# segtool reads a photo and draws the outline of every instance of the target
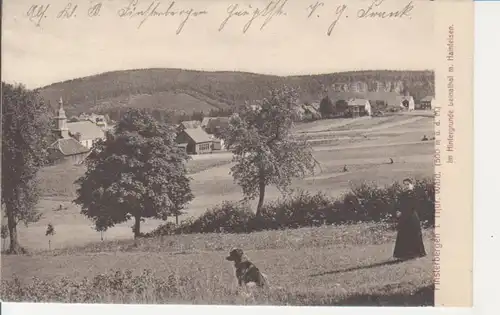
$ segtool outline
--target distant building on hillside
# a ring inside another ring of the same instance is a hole
[[[419,109],[425,110],[429,110],[434,108],[435,106],[435,98],[432,96],[426,96],[420,100],[419,107]]]
[[[368,99],[354,98],[353,99],[349,99],[347,102],[348,108],[349,113],[354,117],[367,116],[372,116],[371,105]]]
[[[342,92],[332,92],[328,94],[333,103],[336,104],[340,101],[344,101],[347,102],[351,99],[361,99],[368,100],[372,108],[376,107],[380,109],[382,107],[389,110],[391,109],[395,109],[399,110],[402,109],[411,111],[415,109],[415,103],[413,97],[408,95],[406,96],[400,94],[396,92],[385,92],[368,92],[364,93]]]
[[[250,108],[255,111],[260,111],[262,108],[262,106],[258,104],[254,104],[250,105]]]
[[[201,126],[201,122],[197,120],[192,120],[190,121],[184,121],[179,124],[179,131],[182,131],[186,129],[192,129],[197,128]]]
[[[98,126],[104,130],[107,130],[108,126],[108,120],[105,115],[93,114],[95,113],[90,114],[82,113],[78,118],[79,121],[90,121]]]
[[[401,108],[404,110],[411,111],[415,110],[415,102],[412,96],[406,95],[408,96],[401,96],[399,97],[400,107]]]
[[[59,107],[58,114],[55,118],[56,122],[56,126],[53,131],[57,139],[47,148],[49,155],[49,160],[53,163],[76,164],[80,164],[83,162],[90,152],[90,148],[83,145],[75,138],[71,137],[66,115],[63,106],[62,97],[59,102]]]
[[[201,127],[204,128],[207,126],[210,121],[216,118],[217,117],[204,117],[201,123]]]
[[[188,154],[202,154],[211,153],[213,148],[213,140],[200,126],[195,128],[186,128],[179,132],[177,136],[176,141],[180,147],[185,148]]]
[[[218,135],[224,129],[229,127],[229,122],[230,118],[228,117],[210,117],[213,119],[210,119],[204,129],[208,134],[214,134]]]

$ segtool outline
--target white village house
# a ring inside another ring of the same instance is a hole
[[[100,139],[105,139],[105,133],[103,129],[94,123],[90,121],[79,121],[77,122],[72,122],[67,124],[71,136],[78,140],[81,144],[90,149],[96,141]]]
[[[367,116],[371,116],[372,114],[371,105],[369,100],[360,98],[352,98],[347,101],[348,109],[352,116],[353,117]]]
[[[400,104],[400,108],[401,108],[404,110],[411,111],[415,110],[415,102],[413,97],[408,95],[406,96],[400,96],[399,95],[398,100]]]

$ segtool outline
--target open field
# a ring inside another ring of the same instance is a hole
[[[151,276],[142,278],[142,284],[149,288],[146,292],[136,293],[101,292],[89,302],[230,304],[347,305],[433,305],[432,276],[432,233],[425,230],[425,243],[429,256],[416,260],[399,263],[390,260],[395,234],[385,226],[370,224],[362,224],[353,226],[328,226],[282,231],[268,231],[243,235],[215,234],[179,235],[157,239],[107,242],[22,257],[3,257],[2,279],[12,279],[15,275],[24,285],[34,277],[64,286],[64,278],[71,283],[81,282],[85,276],[90,279],[101,274],[113,275],[117,271],[133,270],[133,275],[139,275],[143,269],[155,270]],[[238,292],[232,264],[223,259],[234,245],[244,248],[253,262],[268,275],[271,285],[269,291],[261,293],[256,292],[250,297],[241,296]],[[40,286],[34,292],[44,300],[70,302],[76,298],[67,292]],[[175,286],[155,284],[154,279],[173,281]]]
[[[432,272],[432,232],[425,231],[425,244],[428,256],[417,260],[395,263],[391,261],[395,232],[383,224],[360,224],[348,226],[328,226],[279,231],[269,231],[240,235],[218,234],[178,235],[153,239],[132,240],[131,222],[120,224],[103,233],[104,242],[100,242],[101,235],[92,229],[91,222],[80,214],[80,209],[70,201],[75,197],[74,180],[84,172],[84,167],[63,168],[55,166],[41,171],[43,197],[38,206],[43,215],[40,221],[28,227],[19,226],[19,237],[21,244],[31,251],[33,255],[14,257],[2,256],[2,280],[10,280],[17,276],[22,283],[29,283],[34,276],[49,282],[32,289],[44,299],[78,302],[63,278],[88,289],[90,302],[182,303],[312,305],[433,305]],[[425,115],[408,114],[357,120],[324,120],[296,126],[296,134],[327,139],[336,138],[334,143],[314,147],[314,156],[320,164],[313,175],[293,182],[292,188],[308,190],[312,193],[321,191],[333,197],[338,197],[352,185],[364,181],[374,181],[379,185],[390,184],[409,176],[419,178],[433,175],[434,141],[420,141],[424,134],[430,137],[433,132],[433,120]],[[227,200],[238,200],[242,198],[241,189],[234,183],[229,171],[232,164],[229,152],[192,157],[188,164],[195,199],[190,204],[184,217],[201,215],[208,208]],[[269,292],[259,293],[246,297],[237,292],[233,266],[224,259],[230,249],[236,246],[243,248],[252,260],[269,276],[272,286]],[[129,282],[139,281],[149,289],[143,292],[129,291],[119,293],[97,289],[82,279],[127,270],[134,270]],[[48,251],[48,239],[44,234],[48,223],[52,223],[57,231],[51,240],[52,250]],[[140,225],[143,232],[151,231],[163,222],[148,219]],[[266,191],[266,202],[281,196],[276,188],[270,187]],[[175,290],[158,282],[175,279]],[[143,269],[155,270],[152,276],[139,276]],[[344,164],[349,171],[342,171]]]
[[[321,165],[316,170],[314,176],[309,176],[302,180],[294,181],[292,188],[307,190],[313,192],[322,191],[333,197],[338,196],[353,184],[363,181],[375,181],[381,185],[390,184],[395,181],[410,176],[419,178],[433,175],[432,155],[434,148],[433,141],[419,141],[424,134],[432,134],[432,118],[413,115],[396,115],[390,120],[391,125],[386,128],[376,118],[360,120],[368,127],[379,128],[376,132],[367,133],[369,137],[355,142],[348,135],[339,140],[339,144],[314,147],[314,156]],[[76,187],[72,182],[86,171],[83,166],[62,167],[54,166],[42,170],[40,176],[42,183],[43,197],[38,206],[43,215],[40,221],[28,227],[20,226],[19,236],[22,244],[32,250],[47,248],[47,240],[44,235],[47,224],[51,223],[55,226],[56,234],[52,240],[53,249],[78,245],[100,240],[101,235],[91,228],[91,222],[80,214],[80,208],[70,202],[74,199]],[[231,165],[231,154],[227,152],[195,156],[187,164],[192,182],[192,188],[195,198],[188,207],[187,214],[180,218],[199,215],[209,208],[225,200],[238,200],[242,198],[241,189],[234,183],[229,171]],[[338,124],[354,124],[358,120],[348,119],[333,119],[298,125],[296,130],[308,131],[307,126],[316,131],[307,133],[312,134],[327,130]],[[105,240],[132,238],[131,222],[117,225],[103,234]],[[163,222],[156,220],[147,220],[141,226],[142,232],[149,232]],[[266,200],[272,200],[281,196],[275,187],[269,187],[266,192]],[[408,123],[419,128],[419,132],[407,132],[403,129]],[[349,172],[341,172],[345,164]],[[395,164],[388,164],[391,157]],[[414,117],[423,118],[414,122]],[[355,134],[358,129],[348,131]]]

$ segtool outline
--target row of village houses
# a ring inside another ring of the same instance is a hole
[[[59,109],[55,118],[56,124],[54,131],[57,139],[48,147],[49,159],[54,163],[81,164],[90,152],[95,142],[101,139],[105,139],[106,133],[113,131],[114,126],[109,125],[105,116],[93,114],[83,114],[69,122],[64,109],[62,98],[59,101]],[[176,142],[190,154],[201,154],[224,149],[223,141],[217,138],[213,135],[216,131],[229,123],[229,117],[205,117],[202,122],[198,121],[186,121],[181,123],[178,127],[178,133]]]
[[[80,164],[90,152],[93,145],[97,140],[105,138],[105,133],[113,130],[113,126],[109,125],[105,116],[93,114],[81,114],[76,121],[68,121],[63,105],[62,99],[60,99],[58,112],[56,118],[56,127],[54,131],[58,139],[48,147],[50,159],[55,163],[61,163]],[[177,129],[177,136],[176,141],[181,148],[185,149],[188,154],[204,154],[225,149],[223,141],[214,135],[221,129],[229,124],[229,117],[206,117],[201,121],[185,121],[180,123]],[[346,100],[347,106],[353,117],[359,116],[363,113],[370,116],[373,114],[372,107],[375,102],[384,102],[388,107],[405,109],[411,111],[417,109],[432,109],[434,105],[434,98],[430,96],[422,99],[416,109],[414,98],[410,96],[393,95],[389,98],[387,93],[380,95],[373,95],[369,93],[364,93],[364,97],[357,97],[351,93],[336,93],[332,99],[334,103],[340,100]],[[309,116],[321,117],[319,110],[319,103],[315,102],[308,104],[302,104],[297,107],[298,113],[302,118]],[[253,109],[258,109],[260,105],[252,105]]]

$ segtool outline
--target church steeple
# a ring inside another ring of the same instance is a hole
[[[63,107],[63,103],[62,96],[59,101],[59,106],[58,115],[59,116],[55,117],[56,121],[56,129],[54,130],[59,138],[69,138],[69,130],[67,126],[67,119],[64,108]]]

